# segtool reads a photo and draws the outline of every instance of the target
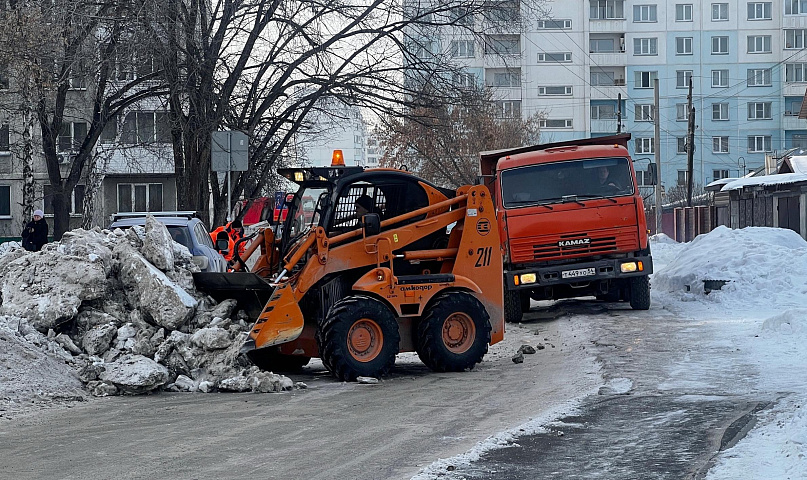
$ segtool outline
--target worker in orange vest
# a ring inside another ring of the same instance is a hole
[[[236,219],[226,225],[218,227],[210,233],[211,238],[215,244],[216,248],[228,262],[232,262],[234,255],[235,245],[243,236],[243,226],[240,220]],[[217,242],[219,239],[223,240],[227,240],[227,250],[220,249]],[[242,256],[245,250],[245,241],[238,245],[239,256]]]

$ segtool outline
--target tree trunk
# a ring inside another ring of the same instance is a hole
[[[34,163],[33,156],[34,151],[33,142],[33,131],[35,116],[34,118],[33,110],[28,102],[24,101],[22,106],[23,110],[22,115],[24,120],[23,135],[22,171],[23,177],[22,196],[23,212],[21,230],[28,220],[32,218],[32,214],[36,197],[33,164]]]
[[[70,194],[72,187],[68,190],[62,185],[52,185],[53,190],[52,205],[54,210],[53,225],[53,237],[54,241],[61,240],[64,233],[70,229],[69,220],[70,222]]]

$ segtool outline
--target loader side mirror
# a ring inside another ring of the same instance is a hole
[[[365,237],[373,236],[379,234],[381,230],[380,223],[380,216],[375,213],[365,214],[362,218],[362,223]]]

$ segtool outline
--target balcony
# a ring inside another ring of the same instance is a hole
[[[782,121],[782,130],[803,130],[807,129],[807,119],[798,119],[798,112],[792,112],[791,111],[792,115],[784,114]]]
[[[805,90],[807,90],[807,82],[787,82],[783,84],[782,95],[785,96],[795,96],[800,97],[805,95]]]
[[[589,24],[591,33],[624,33],[626,29],[627,20],[623,18],[619,19],[591,19]]]
[[[595,133],[615,133],[617,130],[617,121],[614,117],[614,119],[592,119],[590,122],[590,132]]]

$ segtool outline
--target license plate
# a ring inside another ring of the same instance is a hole
[[[568,278],[573,278],[589,276],[593,276],[595,273],[595,268],[586,268],[582,269],[578,269],[565,271],[561,272],[561,277],[565,279]]]

